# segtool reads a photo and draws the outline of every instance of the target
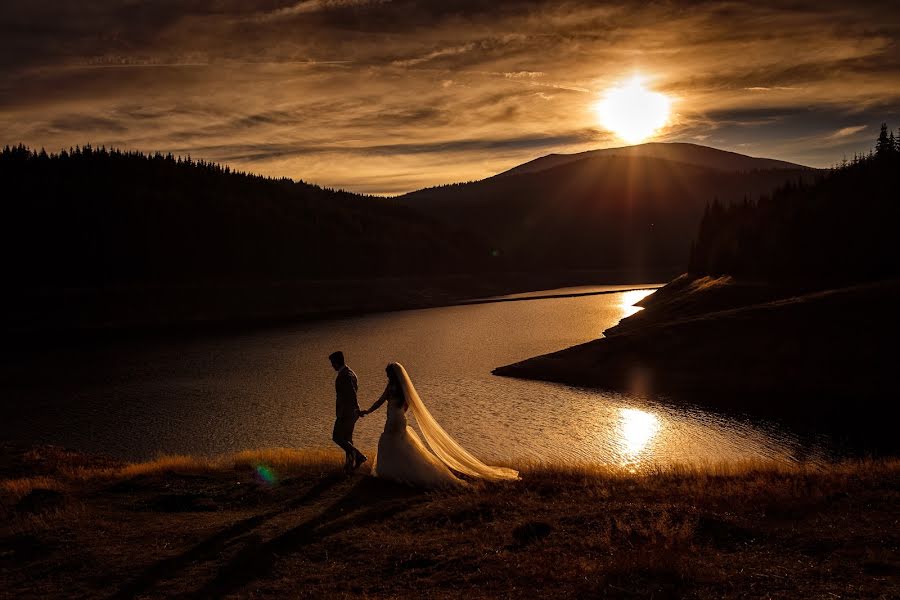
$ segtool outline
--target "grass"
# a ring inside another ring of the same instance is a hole
[[[856,461],[824,466],[752,462],[652,468],[636,473],[601,464],[518,464],[523,480],[447,492],[424,492],[357,474],[348,478],[340,474],[340,456],[332,451],[258,450],[209,459],[180,456],[127,465],[42,447],[5,461],[0,472],[0,596],[31,597],[370,597],[525,597],[817,597],[895,598],[900,590],[900,459]]]

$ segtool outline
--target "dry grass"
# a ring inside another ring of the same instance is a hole
[[[691,293],[704,291],[727,286],[733,283],[734,279],[730,276],[718,276],[720,277],[705,276],[692,281],[688,289]]]
[[[788,462],[773,460],[752,459],[735,461],[718,461],[668,464],[664,465],[646,465],[638,469],[620,466],[585,462],[581,463],[511,463],[507,465],[519,470],[523,477],[558,478],[562,480],[583,479],[595,481],[604,480],[628,480],[650,482],[674,478],[699,482],[730,478],[741,479],[815,476],[872,476],[876,474],[897,474],[900,470],[900,459],[892,458],[877,459],[873,458],[864,458],[825,463],[819,462]]]
[[[58,479],[44,476],[37,476],[21,478],[9,479],[0,481],[0,489],[3,495],[17,501],[35,490],[43,490],[62,491],[64,486]]]
[[[227,457],[222,464],[231,465],[235,468],[246,467],[255,467],[261,464],[277,469],[289,472],[304,471],[325,471],[333,469],[343,463],[343,454],[337,451],[328,449],[317,449],[299,450],[287,448],[270,448],[257,450],[246,450]]]
[[[265,449],[208,459],[177,456],[136,464],[110,464],[53,450],[31,455],[33,475],[2,479],[3,524],[0,528],[0,588],[21,597],[222,597],[477,597],[833,597],[893,598],[900,589],[900,531],[896,528],[900,498],[900,459],[789,465],[762,461],[650,468],[637,472],[596,464],[518,464],[523,480],[448,492],[425,493],[360,475],[341,476],[338,452]],[[52,572],[65,572],[65,578],[47,577]]]
[[[201,457],[189,455],[163,455],[148,461],[118,464],[102,462],[98,466],[93,458],[52,447],[30,450],[25,460],[42,463],[44,474],[27,477],[0,479],[0,489],[7,500],[18,500],[34,490],[64,491],[74,484],[95,481],[114,481],[169,473],[188,474],[208,474],[253,470],[264,468],[282,476],[320,475],[332,472],[343,463],[343,455],[331,449],[311,449],[271,448],[247,450],[215,457]],[[646,465],[637,470],[631,467],[585,462],[560,463],[500,461],[501,465],[517,469],[524,479],[557,480],[568,483],[576,481],[592,483],[615,481],[632,481],[647,485],[675,479],[702,487],[711,484],[720,485],[726,479],[740,479],[741,485],[783,478],[824,477],[834,478],[885,475],[897,475],[900,471],[900,459],[855,459],[825,464],[820,462],[802,463],[787,463],[782,461],[756,460],[660,465]]]

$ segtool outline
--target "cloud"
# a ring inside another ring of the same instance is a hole
[[[797,90],[801,88],[786,86],[777,86],[771,87],[761,86],[745,87],[745,90],[757,92],[780,91],[786,91]]]
[[[866,135],[884,121],[900,126],[900,11],[896,3],[826,0],[633,3],[578,0],[457,0],[193,0],[45,2],[6,0],[0,15],[0,144],[21,142],[50,149],[92,142],[151,150],[187,152],[215,160],[238,161],[243,169],[388,194],[403,188],[484,177],[549,152],[575,152],[619,143],[598,127],[592,106],[605,89],[640,71],[651,87],[673,97],[674,119],[658,138],[664,141],[693,140],[732,150],[749,143],[757,154],[820,166],[831,165],[844,152],[868,150]]]
[[[518,71],[516,72],[507,72],[502,75],[508,79],[534,79],[545,76],[545,73],[538,71]]]
[[[392,65],[400,67],[409,67],[416,66],[423,63],[429,62],[442,57],[450,57],[463,54],[472,51],[476,46],[473,42],[466,45],[438,49],[430,52],[422,56],[412,58],[392,61]]]
[[[867,129],[869,127],[865,125],[858,125],[856,126],[844,127],[836,131],[827,137],[826,139],[831,140],[839,139],[848,137]]]
[[[277,9],[272,11],[254,15],[254,19],[261,21],[266,21],[277,20],[307,14],[330,10],[341,9],[352,7],[360,7],[369,5],[386,4],[392,0],[303,0],[293,5]]]
[[[497,151],[542,148],[551,145],[567,145],[593,139],[595,133],[592,129],[549,135],[524,136],[492,139],[466,139],[428,143],[401,143],[381,145],[366,145],[350,144],[330,145],[322,144],[308,145],[284,143],[278,144],[230,145],[201,147],[200,150],[217,156],[219,160],[247,162],[316,154],[329,154],[338,153],[358,156],[372,155],[385,156],[435,154],[463,154],[473,151]],[[181,152],[188,152],[189,148],[176,149]]]

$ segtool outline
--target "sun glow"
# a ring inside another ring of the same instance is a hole
[[[630,144],[639,143],[651,136],[668,122],[670,112],[671,100],[664,94],[646,89],[642,78],[636,75],[626,83],[606,90],[603,98],[595,107],[602,126],[613,132],[620,138]]]
[[[659,431],[660,427],[659,418],[651,413],[636,409],[626,408],[628,409],[620,409],[620,446],[625,456],[632,459],[644,450]]]

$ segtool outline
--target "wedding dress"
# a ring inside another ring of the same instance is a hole
[[[429,488],[437,488],[467,485],[465,481],[456,476],[450,469],[471,478],[491,480],[505,480],[518,479],[518,472],[511,469],[486,465],[466,451],[440,426],[427,409],[415,389],[405,369],[398,362],[393,365],[401,390],[396,390],[391,385],[374,407],[387,400],[387,418],[384,430],[379,440],[373,472],[374,476]],[[407,425],[407,409],[413,414],[429,448],[424,445],[414,430]]]

